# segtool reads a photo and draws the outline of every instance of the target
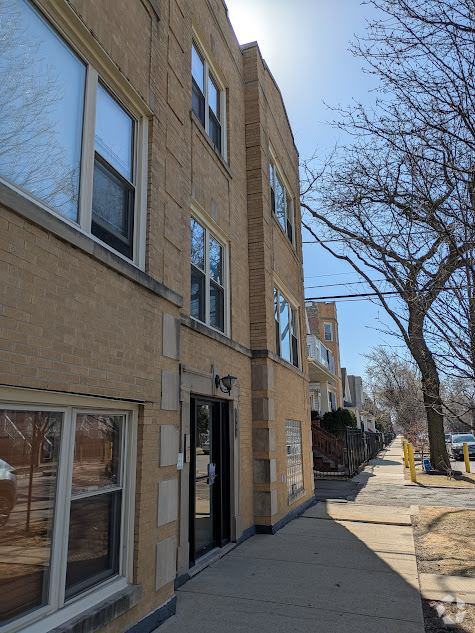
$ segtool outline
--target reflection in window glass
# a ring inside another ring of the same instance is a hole
[[[121,513],[121,433],[124,420],[123,416],[84,414],[78,414],[76,424],[68,549],[68,558],[66,582],[66,597],[72,596],[118,572]]]
[[[121,174],[130,181],[132,181],[133,137],[133,120],[99,83],[97,89],[95,140],[95,149]]]
[[[222,247],[217,241],[210,237],[210,277],[215,281],[221,285],[223,285],[222,274]]]
[[[99,490],[120,485],[120,474],[119,470],[120,456],[120,436],[122,416],[86,415],[77,415],[75,439],[72,486],[72,494]]]
[[[0,622],[5,622],[46,604],[48,600],[49,573],[60,437],[62,421],[62,412],[0,410]]]
[[[197,221],[192,218],[191,221],[191,262],[197,267],[204,271],[205,265],[204,261],[205,259],[205,233],[203,228]]]
[[[192,264],[191,271],[191,291],[190,314],[192,317],[204,322],[205,320],[205,274],[195,269]]]
[[[276,207],[276,213],[279,221],[284,230],[286,229],[285,222],[285,190],[278,176],[276,178],[275,207]]]
[[[117,573],[119,569],[119,556],[122,491],[115,491],[108,494],[97,495],[73,500],[71,502],[66,580],[66,597],[70,597]]]
[[[0,127],[0,174],[15,184],[74,221],[78,221],[78,213],[81,143],[86,73],[86,67],[25,0],[1,3],[0,40],[4,45],[0,59],[1,108]]]
[[[214,83],[210,75],[208,81],[208,99],[210,108],[218,119],[218,121],[220,117],[219,108],[219,92]]]
[[[224,290],[212,282],[210,284],[210,325],[224,332]]]
[[[203,80],[204,76],[204,71],[203,62],[193,43],[192,50],[192,76],[202,93],[204,92],[204,84]]]
[[[290,362],[290,350],[289,313],[288,304],[285,298],[280,294],[280,322],[281,344],[281,353],[282,357]]]
[[[203,227],[192,217],[191,222],[191,290],[190,315],[195,318],[219,330],[224,332],[225,311],[224,304],[224,247],[213,237],[208,229]]]

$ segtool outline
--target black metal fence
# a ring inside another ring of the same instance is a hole
[[[386,434],[379,432],[374,433],[353,428],[347,428],[343,437],[345,449],[345,464],[348,469],[350,477],[354,476],[358,471],[361,465],[375,457],[393,438],[389,439],[392,434]]]

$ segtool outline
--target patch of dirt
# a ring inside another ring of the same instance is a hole
[[[428,475],[423,472],[421,467],[416,465],[416,472],[417,484],[426,487],[446,487],[469,488],[473,488],[475,492],[475,473],[463,473],[462,477],[458,479],[444,475]],[[406,481],[411,481],[410,468],[404,468],[404,477]]]
[[[475,550],[473,546],[475,535],[475,510],[460,508],[444,508],[427,506],[429,507],[421,507],[420,512],[413,517],[414,529],[414,535],[419,572],[470,577],[475,575]]]
[[[466,605],[462,608],[458,607],[455,603],[451,604],[436,601],[422,600],[425,630],[426,633],[441,633],[445,631],[455,633],[475,633],[475,605]],[[447,618],[451,619],[447,623]]]

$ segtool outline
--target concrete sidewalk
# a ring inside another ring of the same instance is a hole
[[[319,503],[274,535],[258,535],[248,540],[186,583],[178,592],[177,613],[160,628],[160,632],[173,633],[188,631],[212,633],[253,631],[278,633],[291,631],[319,633],[379,633],[383,628],[386,633],[423,633],[424,629],[413,537],[410,517],[411,509],[328,501]],[[403,484],[400,443],[397,439],[391,447],[372,462],[364,473],[369,487],[373,481]]]

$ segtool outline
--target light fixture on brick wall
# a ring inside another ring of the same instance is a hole
[[[215,382],[216,388],[218,388],[224,393],[230,394],[231,391],[237,379],[237,378],[228,374],[228,375],[220,379],[219,375],[215,375]]]

